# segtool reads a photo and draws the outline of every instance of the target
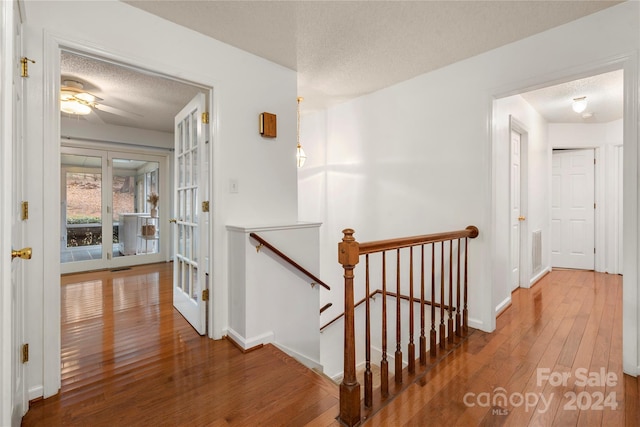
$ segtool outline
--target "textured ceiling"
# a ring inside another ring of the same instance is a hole
[[[66,80],[78,81],[83,84],[84,90],[102,99],[97,103],[120,110],[122,115],[95,110],[87,116],[74,116],[79,120],[86,120],[98,124],[106,123],[111,125],[124,126],[167,132],[173,132],[175,115],[195,96],[199,89],[193,86],[109,62],[67,52],[61,52],[61,84]]]
[[[562,24],[619,3],[615,1],[272,1],[212,1],[160,0],[156,1],[125,1],[134,6],[287,67],[298,71],[298,93],[305,98],[303,113],[338,103],[377,90]],[[172,132],[174,115],[200,90],[196,87],[108,62],[64,51],[61,60],[61,79],[77,80],[84,84],[86,90],[103,99],[102,104],[131,113],[122,116],[99,111],[77,120]],[[584,120],[560,108],[576,96],[588,96],[595,111],[591,122],[602,121],[609,117],[605,110],[622,111],[622,96],[616,102],[620,105],[604,107],[600,100],[612,98],[608,95],[600,95],[595,91],[601,87],[609,91],[610,81],[601,78],[589,83],[573,83],[528,94],[524,97],[550,122]],[[582,95],[574,95],[583,86]],[[616,91],[622,92],[621,80],[619,85]]]
[[[550,123],[586,123],[609,122],[623,118],[623,70],[606,73],[553,86],[522,94],[523,98],[530,104]],[[571,107],[573,99],[585,96],[587,100],[587,107],[583,114],[574,113]],[[590,113],[591,117],[583,117],[584,113]]]
[[[298,93],[305,98],[306,109],[325,106],[377,90],[590,14],[620,2],[606,1],[307,1],[196,1],[179,0],[157,1],[126,1],[131,5],[287,67],[298,71]]]

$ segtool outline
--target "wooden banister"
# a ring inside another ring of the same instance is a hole
[[[425,235],[402,238],[375,241],[359,244],[359,251],[360,255],[399,249],[414,246],[447,241],[465,237],[474,238],[478,236],[479,232],[477,227],[473,226],[469,226],[463,230]]]
[[[340,389],[340,413],[337,419],[343,424],[351,427],[362,423],[361,412],[365,410],[365,417],[373,411],[371,362],[370,313],[369,299],[377,293],[382,294],[380,385],[379,403],[385,401],[391,393],[397,393],[404,387],[403,376],[413,381],[417,375],[414,336],[414,304],[409,304],[408,313],[401,312],[400,300],[405,299],[413,303],[419,303],[421,308],[420,323],[420,343],[419,356],[420,366],[425,366],[427,361],[424,310],[427,305],[431,306],[430,355],[433,361],[438,351],[444,353],[467,335],[468,323],[468,239],[479,236],[479,229],[472,225],[462,230],[417,236],[360,243],[355,240],[353,229],[345,229],[343,238],[338,247],[338,259],[344,270],[345,287],[344,334],[344,374]],[[364,400],[364,409],[360,406],[360,387],[355,374],[355,307],[366,301]],[[395,333],[394,374],[396,386],[391,391],[389,386],[387,352],[387,296],[395,297]],[[366,255],[366,297],[354,305],[354,271],[361,255]],[[381,277],[382,289],[370,293],[369,256],[373,254],[381,254]],[[395,287],[396,293],[387,291],[387,263],[385,254],[395,250]],[[408,368],[404,371],[402,363],[403,356],[401,334],[402,315],[408,316]],[[414,247],[420,247],[420,298],[414,297]],[[431,294],[429,300],[425,294],[425,245],[431,249]],[[409,285],[409,296],[402,295],[400,291],[403,281]],[[409,247],[407,260],[403,257],[401,250]],[[464,252],[464,272],[461,271],[461,252]],[[402,267],[408,264],[408,275],[401,274]],[[339,319],[342,315],[325,324],[320,331]],[[436,312],[439,312],[439,328],[436,330]],[[439,285],[436,289],[436,271],[439,275]],[[458,256],[454,258],[454,244]],[[456,275],[454,280],[454,262]]]
[[[400,298],[407,301],[411,300],[415,303],[421,303],[424,305],[432,306],[432,302],[427,300],[421,301],[421,299],[415,297],[411,299],[409,296],[400,294]],[[344,316],[344,312],[342,312],[324,325],[319,328],[321,332],[329,326]],[[369,298],[371,299],[375,299],[375,296],[383,293],[381,289],[378,289],[370,293]],[[354,309],[365,303],[366,299],[367,298],[363,298],[354,304]],[[396,298],[398,294],[391,292],[387,291],[385,296]],[[448,311],[451,308],[445,304],[444,309]],[[433,305],[438,308],[441,306],[438,302]],[[451,310],[456,311],[456,307],[452,307]],[[330,303],[326,305],[330,305]]]
[[[254,233],[250,233],[249,236],[256,240],[261,244],[256,247],[258,251],[262,247],[266,247],[275,254],[292,266],[304,274],[308,277],[313,280],[313,283],[317,284],[329,290],[330,290],[330,286],[325,283],[300,265],[282,252],[258,235]]]
[[[321,308],[320,309],[320,314],[321,314],[333,305],[332,303],[328,303]]]

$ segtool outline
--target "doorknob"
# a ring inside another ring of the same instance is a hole
[[[523,216],[519,216],[518,219],[520,221],[524,221],[526,218]]]
[[[169,220],[169,223],[175,223],[178,221],[174,218],[173,218]]]
[[[22,259],[31,259],[32,255],[32,248],[28,247],[18,250],[12,250],[11,255],[13,261],[13,259],[18,257]]]

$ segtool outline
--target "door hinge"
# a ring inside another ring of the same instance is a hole
[[[594,209],[596,209],[596,203],[594,203]]]
[[[204,124],[208,124],[209,122],[209,113],[207,112],[203,112],[202,115],[202,123]]]
[[[209,291],[208,289],[204,289],[202,292],[202,300],[204,301],[208,301],[209,299]]]
[[[21,218],[23,221],[28,219],[29,215],[29,202],[27,201],[23,201],[21,204]]]
[[[594,254],[596,254],[596,248],[594,248]]]
[[[28,70],[28,62],[34,63],[35,65],[35,61],[30,59],[26,57],[22,57],[20,61],[21,63],[21,77],[29,77]]]
[[[210,207],[209,205],[209,201],[203,201],[202,204],[202,212],[209,212]]]
[[[29,345],[30,344],[26,343],[22,345],[21,352],[21,361],[23,364],[28,362],[29,360]]]
[[[107,253],[107,260],[111,260],[112,258],[112,254],[108,252]]]

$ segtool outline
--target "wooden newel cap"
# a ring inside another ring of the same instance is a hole
[[[469,226],[465,229],[470,231],[470,233],[469,237],[473,239],[474,238],[475,238],[479,235],[479,231],[477,227],[472,225]]]
[[[338,260],[341,265],[346,266],[352,266],[356,265],[359,261],[359,243],[353,238],[354,230],[350,229],[346,229],[342,231],[344,235],[342,242],[339,243],[338,248]]]

